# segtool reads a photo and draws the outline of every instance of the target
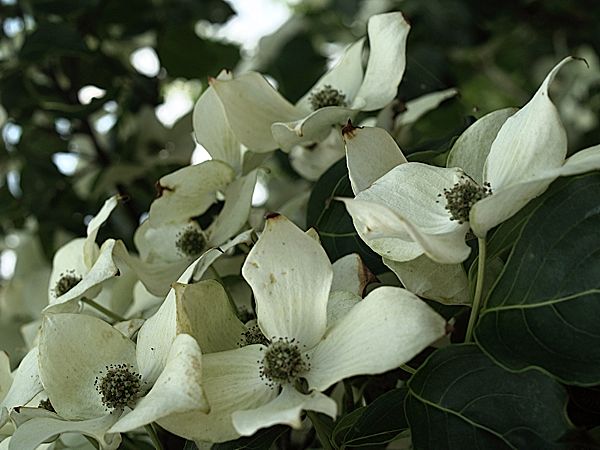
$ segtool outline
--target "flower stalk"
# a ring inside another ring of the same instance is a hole
[[[153,424],[149,424],[144,426],[144,428],[150,437],[154,446],[156,450],[164,450],[164,449]]]
[[[478,245],[479,249],[477,277],[475,291],[470,315],[465,338],[465,342],[471,342],[472,338],[473,330],[477,320],[481,306],[485,270],[486,250],[486,243],[485,238],[478,238]]]
[[[126,319],[106,308],[101,305],[93,300],[85,297],[82,297],[81,301],[107,316],[117,322],[122,322],[126,320]]]

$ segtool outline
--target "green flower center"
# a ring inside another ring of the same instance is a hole
[[[308,362],[308,357],[301,352],[299,345],[296,344],[294,338],[290,341],[286,338],[279,338],[279,340],[273,342],[269,345],[261,362],[260,371],[261,377],[269,380],[273,384],[281,384],[285,382],[291,383],[297,380],[301,374],[309,370],[310,366]]]
[[[75,275],[74,271],[69,271],[65,273],[62,273],[54,288],[54,293],[57,298],[63,295],[69,291],[82,280],[82,277]]]
[[[258,344],[269,346],[270,342],[264,335],[260,329],[258,325],[254,325],[247,328],[242,334],[241,340],[239,345],[242,347],[249,345]]]
[[[202,232],[198,229],[190,227],[179,233],[175,245],[180,253],[187,257],[195,257],[200,255],[204,249],[206,242],[206,240]]]
[[[102,397],[102,403],[109,409],[122,408],[132,403],[140,396],[142,384],[141,379],[141,375],[132,370],[134,368],[125,364],[112,364],[105,367],[105,372],[101,377],[97,377],[94,383],[97,391]]]
[[[481,186],[474,181],[469,177],[465,176],[461,176],[461,180],[450,189],[444,189],[443,195],[446,199],[446,204],[445,209],[449,211],[450,215],[450,220],[455,220],[462,224],[469,221],[469,214],[472,207],[475,203],[491,195],[492,192],[490,184],[486,182]],[[442,194],[437,195],[441,196]]]
[[[334,88],[330,85],[324,85],[319,89],[312,92],[308,99],[314,111],[315,110],[329,106],[347,106],[346,97],[342,92]]]

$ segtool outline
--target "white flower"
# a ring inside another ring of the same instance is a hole
[[[238,349],[203,354],[203,374],[204,388],[212,410],[207,414],[186,414],[161,420],[160,424],[175,433],[199,441],[226,441],[241,435],[251,435],[258,429],[279,423],[300,427],[302,410],[319,411],[332,417],[336,416],[336,403],[320,392],[344,378],[360,374],[376,374],[392,369],[409,360],[428,345],[445,334],[445,321],[418,298],[404,289],[389,287],[378,288],[358,303],[354,299],[356,294],[338,295],[333,308],[328,305],[333,276],[331,263],[317,240],[302,231],[281,215],[270,216],[260,238],[249,254],[241,272],[255,294],[259,329],[263,336]],[[306,380],[306,391],[296,389],[301,380]],[[362,288],[362,282],[351,281],[352,289]],[[345,283],[341,276],[335,284]],[[349,259],[345,264],[354,265]]]
[[[468,167],[439,168],[420,163],[407,163],[395,143],[381,130],[350,130],[347,136],[348,164],[353,187],[357,194],[355,199],[344,199],[359,234],[376,252],[395,261],[410,261],[424,254],[435,261],[445,264],[461,263],[469,256],[470,249],[465,242],[465,236],[470,227],[479,238],[484,238],[489,230],[512,216],[533,198],[543,193],[555,178],[600,169],[600,145],[579,152],[565,161],[567,149],[566,135],[557,112],[548,95],[548,88],[560,68],[573,58],[566,58],[554,67],[531,100],[519,111],[507,118],[510,113],[504,110],[495,112],[479,120],[460,137],[452,151],[449,163],[466,162]]]
[[[48,288],[49,304],[44,311],[61,312],[71,312],[79,309],[78,300],[84,297],[92,299],[98,296],[105,285],[110,284],[110,295],[103,295],[103,300],[98,303],[108,303],[109,309],[124,309],[122,304],[130,299],[130,291],[134,280],[128,277],[115,278],[128,269],[124,266],[119,267],[115,258],[115,252],[121,243],[112,239],[107,239],[100,248],[96,242],[98,231],[119,203],[119,196],[115,195],[106,200],[100,210],[87,225],[87,237],[73,239],[58,249],[54,255]]]
[[[135,233],[134,240],[140,254],[140,260],[123,255],[125,262],[131,266],[151,294],[161,296],[166,295],[171,285],[195,259],[209,249],[223,245],[245,226],[251,209],[252,196],[257,177],[257,171],[253,171],[244,176],[236,178],[232,167],[220,161],[212,160],[196,165],[185,167],[163,177],[158,181],[159,197],[152,202],[147,220],[143,222]],[[223,207],[203,230],[194,218],[203,214],[217,201],[220,194],[225,196]]]
[[[405,49],[409,26],[399,11],[374,16],[369,19],[368,30],[370,49],[368,64],[364,70],[362,58],[365,39],[360,39],[349,47],[338,64],[321,78],[295,105],[290,104],[257,72],[249,72],[233,79],[228,75],[222,74],[216,79],[211,80],[211,86],[199,101],[194,114],[194,127],[197,140],[211,152],[222,155],[235,153],[237,147],[233,140],[239,142],[255,153],[267,152],[281,147],[285,151],[302,142],[321,141],[328,136],[332,125],[343,124],[360,111],[371,111],[383,108],[394,99],[405,68]],[[215,130],[223,130],[232,138],[227,140],[227,145],[215,145]],[[227,161],[235,160],[238,156],[230,156]]]
[[[8,421],[8,409],[4,404],[4,400],[8,393],[12,383],[12,377],[10,369],[10,362],[8,356],[5,352],[0,352],[0,442],[5,430],[3,429]]]
[[[115,418],[108,426],[114,432],[132,429],[155,421],[162,417],[195,409],[208,410],[201,383],[201,355],[199,346],[193,338],[186,334],[179,334],[169,347],[152,348],[138,347],[129,338],[107,323],[97,318],[81,314],[49,314],[44,317],[39,342],[39,375],[50,402],[58,415],[67,420],[87,420],[111,415]],[[167,361],[159,373],[145,371],[145,366],[150,359],[163,359]],[[134,409],[120,418],[126,408]]]

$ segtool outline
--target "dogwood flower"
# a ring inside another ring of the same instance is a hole
[[[49,306],[47,310],[52,309],[56,311],[69,307],[68,304],[72,304],[83,297],[93,298],[99,294],[103,283],[119,274],[119,270],[113,259],[113,253],[116,241],[112,239],[106,240],[100,248],[95,242],[99,229],[104,223],[118,204],[119,196],[113,196],[106,200],[100,211],[87,225],[87,237],[73,239],[59,249],[54,255],[48,290]]]
[[[93,316],[66,313],[46,315],[43,320],[39,344],[39,375],[45,391],[56,413],[64,419],[77,421],[94,419],[110,415],[114,420],[107,420],[107,431],[125,421],[132,429],[153,422],[162,417],[195,409],[209,410],[202,386],[202,369],[200,348],[194,339],[186,334],[179,334],[169,347],[148,348],[144,346],[137,348],[134,342],[111,325]],[[152,359],[160,359],[166,361],[160,373],[145,371],[145,363]],[[133,408],[130,412],[121,416],[127,408]]]
[[[328,305],[333,276],[331,263],[317,240],[302,231],[282,216],[273,214],[268,219],[263,233],[247,257],[241,272],[255,294],[258,326],[241,348],[203,354],[203,383],[212,410],[207,414],[184,414],[163,419],[160,424],[175,433],[199,441],[226,441],[241,435],[251,435],[259,429],[276,424],[286,424],[296,428],[300,426],[302,410],[317,411],[335,418],[337,407],[334,401],[321,392],[344,378],[360,374],[376,374],[392,369],[409,360],[428,345],[445,334],[445,321],[418,298],[404,289],[391,287],[378,288],[344,311],[330,312],[328,321]]]
[[[205,94],[206,106],[202,106],[203,111],[214,111],[222,117],[223,110],[227,123],[226,129],[231,129],[236,140],[255,153],[267,152],[280,148],[287,151],[301,142],[319,142],[327,137],[333,125],[344,123],[360,111],[371,111],[383,108],[394,99],[405,68],[405,46],[410,27],[399,12],[374,15],[368,21],[368,33],[370,48],[369,59],[365,70],[362,62],[365,39],[360,39],[349,47],[337,65],[318,80],[315,84],[294,106],[281,96],[259,73],[249,72],[238,77],[221,76],[211,80],[211,86]],[[198,107],[194,116],[194,127],[198,141],[211,147],[211,139],[213,114],[200,114]],[[220,106],[214,103],[214,93],[219,98]]]
[[[409,237],[403,239],[397,233],[394,240],[386,238],[378,239],[363,231],[355,214],[351,213],[360,237],[377,253],[383,257],[383,261],[397,276],[408,290],[422,297],[448,304],[464,304],[469,302],[467,274],[461,264],[441,264],[432,260],[418,248],[413,248]],[[344,137],[349,175],[352,188],[359,200],[374,182],[399,165],[408,163],[406,159],[392,137],[384,129],[371,127],[357,128],[350,123],[344,129]],[[382,230],[373,227],[373,234]],[[388,195],[393,200],[394,194]],[[347,202],[351,199],[340,199]]]
[[[423,254],[440,263],[449,264],[462,262],[469,256],[470,249],[465,242],[465,236],[470,227],[479,238],[484,238],[489,230],[512,216],[533,198],[544,192],[553,180],[560,176],[574,175],[600,168],[600,146],[595,146],[581,151],[565,160],[567,149],[566,135],[555,107],[549,97],[548,89],[559,69],[574,58],[565,58],[551,70],[534,96],[524,107],[512,115],[506,110],[494,112],[476,122],[457,141],[448,160],[451,165],[458,161],[474,161],[464,168],[455,167],[441,168],[414,162],[406,162],[400,150],[391,138],[385,139],[381,131],[349,129],[346,137],[349,154],[348,161],[353,188],[357,194],[355,199],[343,199],[362,239],[377,252],[395,261],[411,261]],[[361,148],[348,143],[360,135]],[[356,170],[357,164],[366,164],[366,168]],[[390,161],[396,164],[389,170]],[[367,139],[376,134],[378,139]],[[383,142],[384,146],[374,147]]]
[[[141,262],[123,255],[127,263],[131,265],[151,294],[162,296],[166,295],[170,288],[170,284],[176,280],[192,262],[208,249],[221,246],[242,229],[250,213],[252,197],[257,177],[257,171],[253,171],[244,176],[236,178],[233,169],[222,161],[211,160],[197,165],[189,166],[162,177],[158,182],[159,196],[152,202],[147,220],[143,222],[135,233],[134,240],[140,254]],[[224,194],[225,200],[222,208],[203,230],[195,218],[205,213],[217,200],[219,193]]]

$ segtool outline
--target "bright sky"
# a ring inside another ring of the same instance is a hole
[[[227,0],[236,12],[236,16],[232,18],[218,31],[217,36],[226,38],[238,43],[246,50],[251,51],[257,46],[258,42],[261,37],[272,33],[285,23],[292,14],[290,4],[298,3],[298,1],[272,0]]]

